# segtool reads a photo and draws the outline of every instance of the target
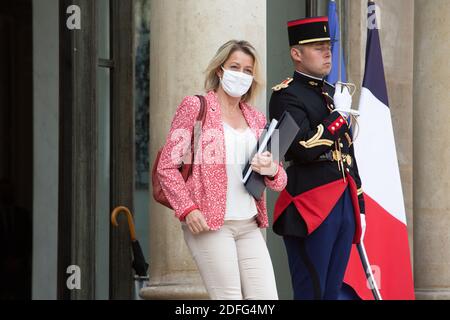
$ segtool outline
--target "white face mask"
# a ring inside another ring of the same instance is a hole
[[[253,82],[253,76],[240,72],[227,70],[222,67],[224,72],[222,78],[220,79],[223,90],[229,95],[233,97],[241,97],[248,92]]]

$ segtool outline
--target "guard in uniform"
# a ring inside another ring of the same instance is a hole
[[[292,78],[287,79],[274,87],[270,102],[270,118],[278,119],[284,111],[288,110],[301,128],[285,156],[287,167],[288,185],[280,194],[275,206],[273,231],[282,236],[286,247],[295,299],[338,299],[352,244],[360,241],[365,229],[364,202],[358,170],[354,155],[350,115],[356,115],[357,111],[351,110],[351,97],[346,87],[341,85],[334,87],[322,79],[331,71],[331,56],[328,17],[316,17],[288,22],[288,32],[292,59],[296,69]]]

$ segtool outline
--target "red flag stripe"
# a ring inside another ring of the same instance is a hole
[[[364,242],[369,260],[373,268],[375,279],[377,279],[381,295],[384,300],[409,300],[414,299],[413,275],[411,269],[410,251],[408,244],[408,233],[406,225],[399,221],[388,212],[383,209],[378,203],[365,194],[366,217],[367,228]],[[344,282],[351,286],[362,299],[368,300],[373,299],[373,295],[367,285],[361,262],[355,245],[353,245],[350,260],[346,271]]]

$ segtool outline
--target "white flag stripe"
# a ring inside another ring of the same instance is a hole
[[[403,223],[406,224],[406,218],[402,191],[392,124],[391,118],[390,109],[374,96],[368,89],[363,87],[361,94],[359,111],[361,116],[358,118],[359,130],[358,135],[355,141],[355,152],[357,159],[359,172],[362,182],[362,187],[365,193],[369,196],[388,212]]]

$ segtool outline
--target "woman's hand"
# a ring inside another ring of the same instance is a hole
[[[209,231],[210,229],[206,222],[206,221],[203,215],[200,211],[196,209],[191,212],[186,216],[185,220],[190,230],[193,234],[198,234],[205,231]]]
[[[277,174],[278,170],[278,165],[277,163],[273,161],[272,154],[268,151],[266,151],[260,154],[257,153],[252,160],[251,165],[252,170],[262,175],[267,175],[265,176],[273,177]]]

